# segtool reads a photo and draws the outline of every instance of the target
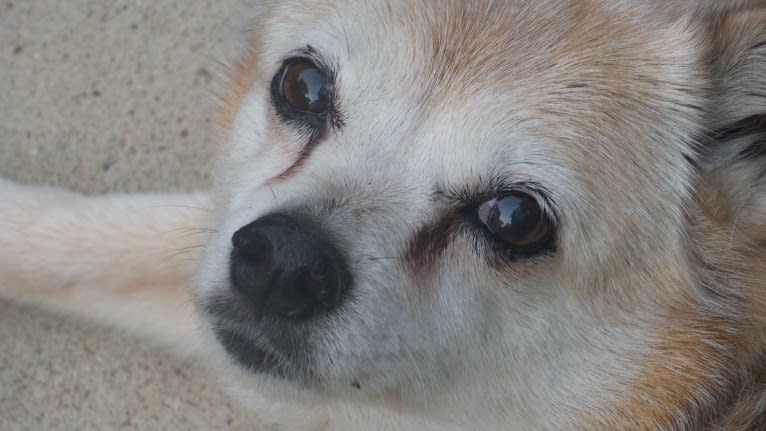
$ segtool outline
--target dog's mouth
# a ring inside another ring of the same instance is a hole
[[[213,330],[216,339],[225,349],[231,358],[240,366],[252,373],[263,374],[281,380],[299,384],[305,387],[315,387],[319,384],[319,380],[312,370],[306,358],[297,358],[287,352],[280,352],[272,346],[265,346],[263,342],[251,339],[240,330],[229,327],[221,322],[213,324]]]
[[[229,358],[239,366],[251,373],[260,374],[309,388],[316,387],[321,384],[314,367],[315,359],[311,353],[310,340],[312,331],[307,322],[300,324],[286,324],[280,320],[257,314],[243,304],[243,299],[233,292],[225,295],[217,295],[202,302],[200,309],[206,317],[215,338],[224,348]]]

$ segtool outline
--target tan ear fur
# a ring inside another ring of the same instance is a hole
[[[722,410],[712,430],[753,430],[766,428],[766,335],[766,2],[741,2],[725,11],[711,10],[703,31],[709,46],[709,63],[715,85],[712,96],[710,132],[699,163],[700,173],[690,217],[691,236],[703,272],[710,275],[710,283],[717,290],[734,298],[742,318],[741,343],[736,354],[744,371],[739,393],[733,394],[729,405]]]
[[[711,107],[713,115],[710,135],[701,164],[703,178],[708,185],[720,190],[721,205],[740,229],[749,232],[752,239],[766,240],[766,3],[759,4],[736,8],[710,20],[706,32],[710,37],[710,62],[716,86]]]
[[[753,115],[763,115],[766,110],[766,2],[754,2],[754,4],[735,8],[712,18],[705,30],[711,42],[710,59],[714,76],[717,80],[718,87],[714,99],[719,121],[718,127],[724,127]]]

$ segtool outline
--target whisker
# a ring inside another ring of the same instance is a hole
[[[182,227],[164,231],[161,233],[162,235],[171,234],[180,234],[184,237],[193,236],[191,235],[210,234],[217,233],[219,230],[211,228],[195,227]]]
[[[271,187],[270,181],[267,181],[266,184],[270,191],[275,202],[276,203],[278,204],[279,202],[276,195],[275,190],[274,192],[272,185]]]
[[[194,251],[205,247],[202,243],[198,245],[195,245],[181,248],[173,251],[164,256],[165,259],[172,259],[176,257],[182,256],[186,254],[189,254]]]
[[[428,403],[426,387],[425,381],[422,376],[422,372],[419,367],[417,362],[409,349],[405,343],[401,343],[402,347],[407,354],[413,365],[416,373],[417,378],[420,384],[420,388],[422,392],[424,405],[427,407]]]
[[[366,259],[371,261],[388,260],[396,260],[397,258],[398,257],[388,256],[380,256],[378,257],[366,257]]]
[[[144,208],[148,208],[160,209],[167,208],[177,208],[190,209],[206,213],[210,213],[212,212],[211,208],[207,207],[198,206],[183,204],[159,204],[157,205],[151,205]]]

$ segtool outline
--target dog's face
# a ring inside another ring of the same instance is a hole
[[[680,303],[706,303],[689,275],[684,211],[693,178],[694,145],[708,119],[710,78],[702,68],[704,54],[696,32],[671,6],[620,2],[303,1],[279,1],[260,10],[245,55],[234,67],[219,118],[228,142],[221,165],[220,220],[195,282],[194,293],[243,387],[285,386],[339,398],[388,401],[433,411],[499,411],[521,423],[567,423],[590,409],[579,401],[618,405],[654,368],[654,354],[672,338],[673,314]]]

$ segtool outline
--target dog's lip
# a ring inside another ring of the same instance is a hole
[[[300,384],[304,386],[315,386],[319,381],[307,365],[279,353],[246,336],[241,330],[232,327],[221,322],[217,322],[212,325],[213,332],[217,341],[223,346],[228,354],[239,366],[252,373],[262,374],[282,380]]]
[[[228,327],[220,323],[213,324],[213,331],[216,339],[226,350],[233,359],[241,366],[249,371],[266,373],[282,379],[289,379],[286,367],[284,365],[284,360],[246,337],[239,331]]]

